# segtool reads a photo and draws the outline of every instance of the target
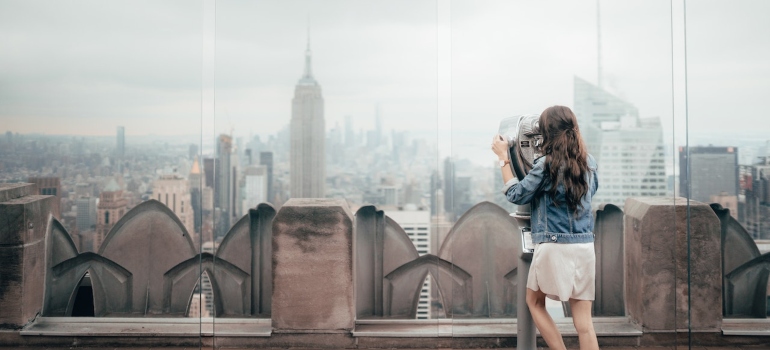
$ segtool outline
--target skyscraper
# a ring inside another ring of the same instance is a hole
[[[194,232],[199,233],[201,232],[202,218],[202,209],[201,205],[202,197],[202,182],[203,182],[201,170],[197,155],[195,155],[188,179],[189,181],[190,204],[193,214],[193,228]]]
[[[667,192],[662,130],[659,118],[639,118],[638,109],[633,105],[582,79],[575,77],[574,84],[574,111],[578,119],[580,129],[589,151],[599,163],[598,176],[602,183],[593,200],[593,204],[611,203],[622,207],[627,197],[658,197],[665,196]]]
[[[248,213],[248,209],[256,208],[259,204],[267,201],[268,195],[268,186],[267,167],[263,165],[252,165],[244,169],[243,180],[243,186],[241,194],[241,207],[244,213]]]
[[[230,218],[233,214],[234,206],[232,205],[234,200],[233,196],[235,185],[233,178],[235,173],[232,168],[235,164],[232,160],[233,145],[231,136],[223,134],[219,136],[217,144],[217,161],[216,165],[217,169],[215,177],[216,190],[216,195],[215,206],[219,208],[220,214],[220,221],[217,227],[217,236],[223,236],[227,231],[231,225]]]
[[[267,175],[267,202],[273,203],[275,199],[274,197],[273,180],[273,152],[260,152],[260,165],[264,165],[266,167]]]
[[[618,122],[622,116],[639,116],[638,110],[634,105],[611,94],[600,87],[592,84],[578,77],[574,77],[574,112],[578,119],[580,129],[589,150],[597,160],[597,162],[601,160],[599,152],[601,133],[601,127],[603,122]]]
[[[80,233],[84,233],[85,232],[93,229],[95,224],[96,218],[96,212],[97,202],[95,198],[87,196],[76,198],[77,216],[77,228]]]
[[[320,86],[313,76],[311,68],[311,60],[310,41],[308,36],[307,48],[305,54],[305,69],[304,74],[295,87],[295,93],[292,103],[292,108],[290,144],[290,155],[291,197],[298,198],[323,198],[325,194],[325,134],[324,103]]]
[[[454,216],[455,200],[455,162],[450,158],[445,158],[444,163],[444,183],[443,187],[444,201],[443,205],[449,220],[454,221],[458,218]],[[443,215],[445,213],[439,213],[439,215]]]

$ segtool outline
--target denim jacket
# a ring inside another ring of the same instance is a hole
[[[548,192],[551,182],[548,174],[545,170],[545,157],[541,157],[535,160],[532,170],[519,183],[514,183],[516,179],[509,180],[503,187],[503,192],[509,201],[516,204],[524,204],[531,203],[531,227],[533,244],[548,242],[557,243],[589,243],[594,241],[594,221],[591,206],[591,201],[598,188],[598,180],[596,174],[597,164],[592,156],[588,154],[588,161],[589,171],[587,175],[589,188],[586,194],[581,200],[582,207],[577,207],[577,213],[571,213],[564,198],[565,191],[563,185],[560,183],[555,197],[559,204],[554,203]]]

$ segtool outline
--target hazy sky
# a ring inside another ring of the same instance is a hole
[[[0,1],[0,132],[99,135],[113,135],[118,124],[126,127],[126,134],[214,134],[231,130],[240,135],[274,133],[289,122],[294,85],[302,75],[309,17],[314,75],[323,88],[327,129],[351,115],[357,128],[369,129],[374,126],[375,105],[380,104],[384,128],[432,130],[451,126],[453,132],[493,132],[501,118],[522,113],[538,113],[551,104],[573,105],[573,76],[597,82],[596,1],[414,1],[150,1]],[[690,130],[726,130],[733,133],[750,124],[753,130],[770,130],[763,104],[770,96],[770,0],[688,1],[687,6],[687,52]],[[676,106],[677,128],[684,128],[684,59],[682,1],[674,1],[674,33],[669,0],[602,1],[601,6],[602,57],[605,88],[639,107],[642,117],[660,116],[666,126],[672,125],[672,98]]]

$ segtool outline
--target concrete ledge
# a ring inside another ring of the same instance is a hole
[[[35,185],[31,183],[4,183],[0,185],[0,202],[4,202],[23,197],[35,194],[36,190],[37,190]]]
[[[728,336],[766,336],[770,337],[770,319],[731,319],[725,318],[722,322],[722,334]]]
[[[412,338],[443,337],[471,337],[475,338],[492,337],[517,337],[517,319],[444,319],[422,320],[393,320],[373,319],[371,320],[357,320],[355,328],[352,333],[354,337],[389,337]],[[594,319],[594,326],[598,337],[641,337],[643,332],[626,317],[600,317]],[[563,336],[577,336],[577,333],[570,319],[556,320],[557,326]]]
[[[188,337],[211,336],[236,337],[270,337],[272,332],[272,319],[247,319],[205,318],[201,319],[195,318],[108,318],[39,317],[31,324],[23,328],[19,333],[23,336],[56,336],[79,337],[123,337],[127,336],[144,337]]]

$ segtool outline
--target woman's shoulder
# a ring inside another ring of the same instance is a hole
[[[589,153],[588,155],[587,153],[587,161],[588,167],[592,170],[596,171],[598,167],[598,165],[594,157]]]

